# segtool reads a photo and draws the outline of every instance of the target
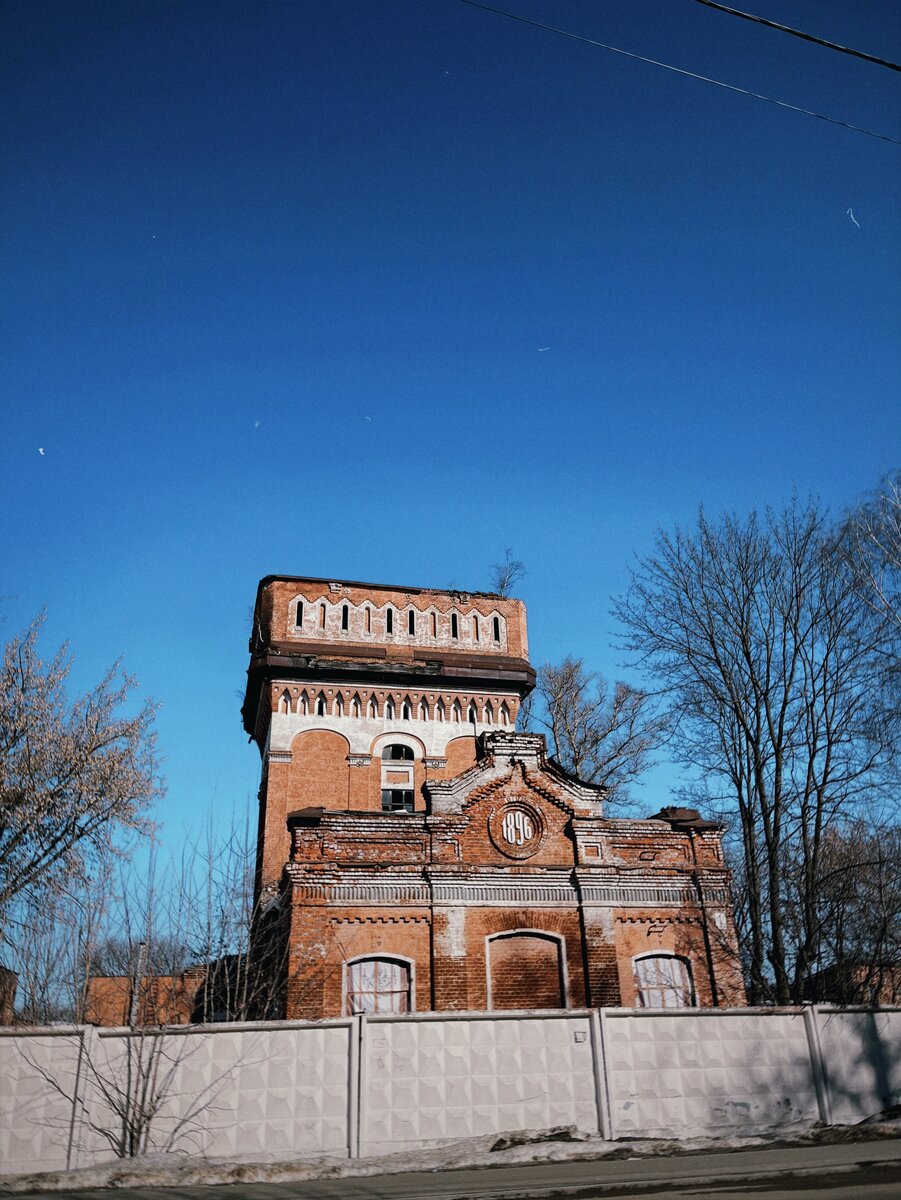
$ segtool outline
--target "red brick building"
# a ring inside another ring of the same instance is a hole
[[[610,1005],[738,1004],[744,1001],[718,826],[687,810],[666,810],[648,821],[605,818],[602,789],[569,776],[546,757],[544,738],[514,730],[521,701],[533,687],[523,603],[495,595],[385,586],[272,575],[260,581],[255,610],[244,720],[263,757],[257,870],[261,911],[280,914],[287,941],[284,1016],[318,1018],[358,1011],[463,1010]]]

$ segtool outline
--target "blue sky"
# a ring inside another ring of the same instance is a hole
[[[574,653],[611,676],[638,677],[621,667],[608,606],[659,527],[691,520],[700,501],[712,512],[781,503],[795,487],[841,508],[899,462],[899,147],[447,0],[50,3],[3,3],[2,387],[0,609],[4,639],[47,607],[46,650],[68,638],[77,660],[72,682],[86,687],[118,656],[160,706],[158,728],[169,792],[156,814],[174,843],[210,809],[241,812],[255,797],[259,756],[245,741],[238,715],[256,580],[277,572],[480,589],[507,544],[529,569],[522,585],[536,663]],[[898,74],[682,0],[507,0],[519,14],[901,138]],[[755,0],[754,12],[899,62],[901,21],[895,0]],[[675,776],[663,765],[645,791],[649,810],[664,802]]]

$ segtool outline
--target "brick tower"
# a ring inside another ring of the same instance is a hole
[[[690,810],[667,810],[646,822],[605,819],[601,789],[570,777],[546,757],[543,738],[514,731],[520,704],[535,683],[528,657],[525,610],[521,601],[493,595],[269,575],[258,586],[243,723],[263,755],[256,882],[262,910],[279,910],[288,947],[284,966],[284,1016],[318,1018],[358,1011],[449,1010],[618,1004],[735,1003],[743,999],[718,828]]]

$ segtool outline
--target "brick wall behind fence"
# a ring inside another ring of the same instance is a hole
[[[321,1155],[356,1157],[504,1130],[570,1125],[608,1137],[682,1135],[771,1128],[818,1121],[852,1123],[901,1101],[901,1009],[794,1010],[570,1010],[563,1012],[416,1014],[399,1017],[357,1017],[311,1024],[285,1023],[186,1027],[154,1035],[76,1026],[27,1031],[0,1029],[0,1171],[6,1174],[89,1165],[112,1159],[117,1135],[116,1099],[126,1081],[154,1072],[165,1088],[160,1113],[153,1126],[149,1149],[274,1161]]]

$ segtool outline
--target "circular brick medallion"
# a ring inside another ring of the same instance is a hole
[[[532,806],[518,799],[514,799],[501,805],[492,812],[488,824],[489,834],[494,845],[507,857],[522,859],[530,857],[536,853],[544,840],[545,827],[540,815]]]

